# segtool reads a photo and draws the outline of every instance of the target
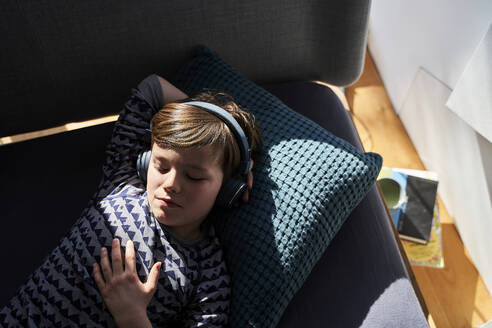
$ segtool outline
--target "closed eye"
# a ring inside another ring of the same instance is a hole
[[[156,169],[161,173],[167,173],[169,170],[170,169],[158,166],[155,166]]]
[[[198,177],[187,175],[188,179],[189,179],[193,181],[199,181],[206,180],[204,179],[206,178]]]

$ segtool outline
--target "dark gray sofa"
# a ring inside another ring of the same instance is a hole
[[[362,69],[370,4],[367,0],[309,1],[141,1],[21,1],[7,0],[0,3],[2,21],[0,35],[4,45],[0,57],[3,106],[0,115],[0,137],[37,130],[117,113],[134,84],[152,72],[171,79],[180,64],[191,55],[196,44],[207,44],[249,78],[260,84],[293,108],[360,149],[360,141],[349,116],[332,91],[327,87],[309,81],[318,80],[342,86],[356,81]],[[100,177],[105,147],[111,135],[113,123],[92,127],[0,147],[0,196],[2,227],[0,231],[1,260],[2,265],[0,303],[1,308],[76,220],[97,186]],[[278,327],[425,327],[425,304],[416,297],[419,292],[412,284],[379,191],[374,187],[347,220],[283,315]]]

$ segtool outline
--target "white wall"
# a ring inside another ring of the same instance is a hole
[[[492,233],[491,177],[489,171],[492,161],[492,145],[446,107],[447,100],[492,22],[492,0],[414,0],[410,1],[392,0],[372,0],[371,16],[369,26],[369,48],[395,109],[400,116],[426,167],[437,171],[441,178],[439,192],[455,222],[461,236],[488,288],[492,293],[492,244],[490,240]],[[489,67],[483,69],[492,68],[492,54]]]
[[[397,112],[401,109],[407,93],[419,66],[423,67],[453,90],[466,65],[492,21],[492,0],[414,0],[410,1],[394,0],[372,0],[371,15],[369,25],[369,48]]]

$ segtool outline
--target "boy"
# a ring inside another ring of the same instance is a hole
[[[226,325],[229,296],[229,280],[219,244],[212,228],[206,220],[222,185],[234,172],[239,161],[237,141],[221,120],[196,106],[178,103],[187,96],[159,76],[151,75],[138,85],[121,113],[107,151],[108,157],[103,169],[103,179],[90,204],[70,232],[1,312],[0,321],[7,325],[40,326],[111,326],[115,324],[103,304],[98,288],[118,325],[143,325],[222,326]],[[216,104],[228,111],[244,130],[253,154],[261,149],[261,139],[253,117],[224,96],[204,93],[192,99]],[[152,151],[145,187],[136,174],[135,162],[138,154],[150,147]],[[127,245],[123,269],[119,240]],[[152,144],[146,139],[146,131],[152,118]],[[113,262],[111,267],[106,249],[110,244]],[[97,288],[89,273],[93,270]],[[248,186],[252,185],[252,176],[248,175]],[[101,262],[102,274],[97,264],[99,257]],[[161,264],[164,272],[159,276]],[[125,284],[119,284],[123,276]],[[139,280],[148,280],[145,285]]]

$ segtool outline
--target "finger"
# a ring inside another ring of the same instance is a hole
[[[251,190],[252,189],[253,179],[252,169],[254,165],[254,160],[251,159],[250,162],[250,167],[247,176],[246,183],[247,181],[247,186],[242,195],[241,196],[241,200],[245,203],[247,203],[249,199],[249,190]],[[237,201],[234,205],[237,207],[239,204]]]
[[[109,262],[108,253],[107,249],[104,247],[102,248],[101,249],[101,267],[105,281],[109,281],[112,277],[113,273]]]
[[[126,244],[125,257],[125,270],[127,271],[136,272],[135,254],[134,245],[132,241],[128,240]]]
[[[104,289],[105,285],[105,283],[101,274],[100,268],[98,264],[96,263],[94,263],[93,268],[93,273],[94,279],[99,290],[101,291]]]
[[[145,288],[153,293],[157,284],[161,266],[162,264],[161,262],[157,262],[152,267],[146,282],[145,284]]]
[[[254,161],[252,159],[251,162],[250,169],[248,173],[248,178],[247,182],[248,186],[248,189],[251,190],[253,185],[253,176],[252,169],[254,165]]]
[[[245,189],[245,190],[242,195],[242,200],[244,203],[248,202],[249,197],[249,193],[248,189]]]
[[[113,275],[118,275],[122,273],[123,271],[122,260],[120,244],[119,239],[115,238],[114,237],[112,244],[112,261]]]

